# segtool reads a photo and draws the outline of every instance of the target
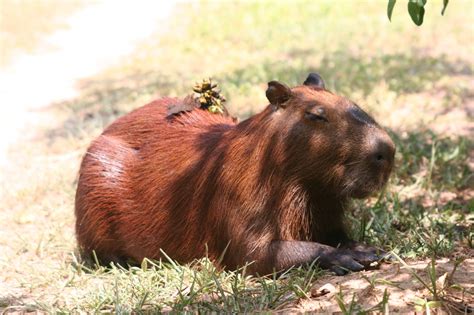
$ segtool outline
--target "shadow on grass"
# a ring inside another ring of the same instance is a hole
[[[450,188],[463,189],[469,187],[469,181],[473,180],[468,164],[469,155],[474,147],[474,142],[470,138],[461,137],[454,139],[449,138],[438,135],[430,129],[423,129],[404,133],[402,136],[392,131],[389,132],[397,147],[396,163],[396,167],[395,171],[398,177],[399,183],[405,185],[411,185],[416,183],[415,175],[422,175],[422,180],[418,182],[423,188],[446,189]]]
[[[301,84],[311,70],[321,74],[325,79],[329,89],[345,95],[350,95],[355,92],[362,92],[364,96],[368,95],[376,85],[384,81],[388,84],[389,89],[397,93],[416,93],[431,88],[433,84],[444,76],[465,75],[472,75],[471,65],[463,61],[451,62],[444,56],[439,58],[406,56],[401,54],[385,55],[369,58],[358,58],[345,52],[341,51],[330,56],[323,57],[320,63],[316,64],[310,60],[311,56],[308,52],[300,52],[303,56],[295,56],[296,62],[285,63],[279,62],[268,62],[250,67],[240,69],[232,73],[223,75],[221,79],[225,86],[232,85],[238,86],[244,83],[249,83],[257,85],[274,79],[278,79],[291,85]]]
[[[459,246],[472,247],[472,208],[474,204],[472,198],[472,183],[474,178],[468,164],[469,156],[474,147],[474,142],[470,139],[462,137],[455,139],[443,138],[428,129],[409,132],[402,136],[389,132],[397,147],[395,170],[387,190],[374,204],[363,200],[354,202],[354,206],[348,217],[355,239],[389,250],[396,250],[404,257],[446,256]]]
[[[325,78],[328,88],[346,96],[359,93],[366,97],[380,82],[385,82],[390,90],[400,94],[418,92],[431,89],[435,83],[445,76],[464,75],[472,75],[471,65],[462,61],[449,61],[446,56],[441,58],[410,56],[396,54],[365,58],[358,58],[345,51],[325,56],[319,61],[313,61],[310,51],[294,51],[287,62],[268,61],[238,69],[229,73],[217,73],[215,76],[221,84],[224,94],[230,98],[234,95],[246,95],[250,86],[262,86],[262,94],[267,81],[277,79],[292,85],[300,85],[310,71],[317,71]],[[134,108],[142,105],[160,96],[178,95],[183,97],[191,92],[192,78],[199,77],[199,73],[175,73],[166,75],[152,71],[131,74],[116,78],[96,78],[85,80],[79,85],[80,95],[77,99],[54,105],[70,111],[70,117],[58,128],[49,131],[46,137],[51,138],[66,136],[76,137],[96,128],[103,128],[118,116]],[[240,116],[255,113],[255,107],[251,105]],[[133,104],[138,100],[143,100],[143,104]]]
[[[442,257],[448,256],[456,249],[461,247],[472,248],[472,222],[469,218],[469,205],[463,200],[444,201],[434,195],[432,204],[426,204],[426,195],[420,195],[408,197],[401,196],[395,192],[387,192],[381,201],[374,205],[368,205],[359,201],[348,217],[354,238],[361,242],[366,243],[388,250],[396,250],[402,257],[419,258],[431,256]]]

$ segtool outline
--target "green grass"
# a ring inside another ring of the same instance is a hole
[[[51,312],[93,312],[146,313],[158,311],[188,311],[245,312],[287,309],[301,299],[308,299],[311,284],[324,273],[316,268],[292,270],[279,278],[253,278],[242,272],[225,272],[217,270],[205,259],[183,266],[170,261],[144,263],[141,268],[124,269],[119,267],[88,269],[75,259],[73,203],[77,172],[81,156],[92,139],[117,117],[160,96],[183,96],[189,93],[195,81],[211,76],[219,81],[231,112],[243,119],[266,106],[264,91],[268,80],[279,79],[291,85],[302,83],[309,71],[317,71],[323,75],[330,89],[353,100],[373,114],[382,125],[388,127],[397,147],[396,168],[387,188],[378,198],[356,202],[347,220],[356,239],[393,251],[406,260],[449,256],[457,249],[473,249],[474,217],[472,162],[473,140],[468,113],[473,101],[472,43],[472,2],[458,1],[450,3],[444,18],[437,11],[438,5],[428,10],[423,27],[415,27],[401,6],[396,6],[391,24],[385,16],[386,4],[377,2],[298,1],[294,3],[274,1],[233,3],[216,3],[180,6],[167,28],[141,44],[137,51],[115,67],[80,83],[80,97],[60,104],[52,104],[47,110],[55,119],[55,123],[44,127],[11,153],[17,164],[6,172],[0,186],[1,207],[0,218],[13,236],[0,238],[6,249],[0,265],[5,283],[21,292],[0,297],[0,306],[15,310],[39,310]],[[341,309],[365,310],[356,303],[344,304],[342,296],[351,296],[353,292],[341,292]]]
[[[407,257],[419,257],[433,254],[448,255],[457,243],[472,247],[472,226],[474,219],[474,207],[473,200],[456,199],[444,200],[443,196],[447,194],[452,197],[459,191],[469,188],[472,174],[465,162],[473,148],[472,140],[461,138],[456,140],[441,138],[429,132],[422,133],[411,133],[402,138],[392,134],[398,148],[397,159],[397,169],[392,177],[389,189],[375,202],[369,205],[365,202],[357,202],[353,216],[349,216],[357,239],[390,249]]]
[[[87,300],[80,296],[76,301],[76,310],[105,310],[121,312],[190,311],[245,312],[281,308],[297,297],[305,297],[313,281],[321,272],[314,268],[304,270],[300,268],[291,270],[278,278],[254,278],[245,274],[245,268],[234,272],[219,272],[209,260],[203,259],[188,266],[182,266],[170,260],[165,263],[145,260],[140,268],[133,267],[125,269],[118,266],[107,268],[99,267],[93,270],[87,268],[80,264],[75,264],[80,281],[87,282],[97,279],[101,279],[101,287],[91,288],[87,294]],[[79,283],[73,278],[67,285],[73,287]],[[45,307],[45,311],[58,310]],[[71,310],[67,306],[64,311]]]

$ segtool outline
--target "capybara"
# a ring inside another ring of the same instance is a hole
[[[373,248],[351,241],[344,227],[344,212],[351,198],[366,198],[385,185],[393,167],[395,147],[388,134],[366,113],[354,103],[325,89],[324,82],[318,74],[311,73],[302,85],[291,88],[276,81],[269,82],[266,95],[270,104],[261,112],[239,123],[227,115],[211,113],[200,108],[169,114],[169,108],[194,99],[161,98],[131,112],[112,123],[89,147],[81,165],[75,202],[77,241],[84,256],[94,252],[101,263],[120,262],[141,262],[144,258],[159,259],[165,253],[182,264],[207,256],[220,267],[233,270],[248,263],[247,271],[262,275],[314,262],[339,274],[361,270],[380,258]]]

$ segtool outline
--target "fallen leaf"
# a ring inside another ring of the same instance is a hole
[[[335,294],[336,290],[336,289],[332,284],[328,283],[318,288],[314,287],[311,290],[311,297],[318,297],[326,295],[328,295],[327,298],[330,298]]]

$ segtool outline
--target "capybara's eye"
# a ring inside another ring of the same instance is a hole
[[[324,108],[318,107],[320,108],[315,108],[305,112],[305,118],[312,121],[321,121],[328,122]]]

